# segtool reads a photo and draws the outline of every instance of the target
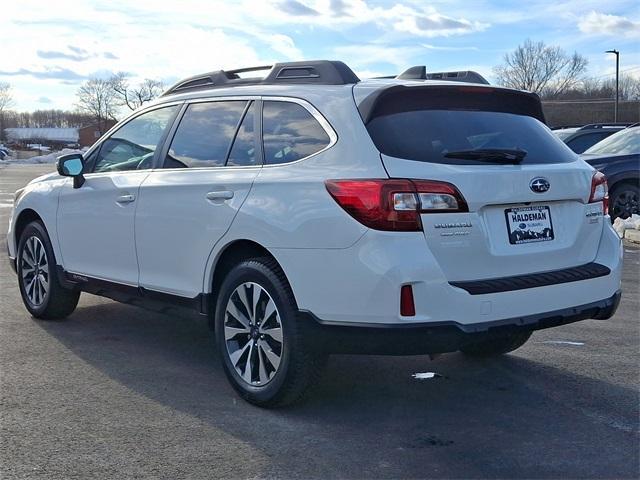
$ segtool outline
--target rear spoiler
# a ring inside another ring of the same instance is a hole
[[[476,85],[417,85],[392,85],[375,91],[363,99],[357,107],[365,125],[373,118],[378,116],[412,110],[425,109],[482,110],[517,114],[530,116],[546,123],[540,99],[538,95],[534,93],[511,89]]]

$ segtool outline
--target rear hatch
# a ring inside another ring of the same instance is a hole
[[[426,243],[449,281],[485,279],[555,270],[586,264],[595,259],[603,226],[602,202],[589,204],[594,171],[558,139],[545,125],[538,97],[524,92],[481,86],[438,85],[434,86],[395,86],[362,102],[359,109],[372,139],[381,153],[382,161],[390,177],[442,181],[457,186],[469,209],[463,212],[423,213],[421,217]]]

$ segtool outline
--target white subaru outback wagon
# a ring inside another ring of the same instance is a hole
[[[332,61],[308,61],[204,74],[179,82],[158,99],[119,123],[83,155],[59,157],[56,173],[35,180],[16,193],[7,245],[26,309],[36,318],[59,319],[72,314],[83,291],[135,304],[192,309],[209,317],[226,376],[242,397],[260,406],[284,405],[300,398],[318,375],[329,353],[418,354],[461,351],[469,355],[494,355],[512,351],[525,343],[533,331],[586,319],[607,319],[615,313],[620,297],[622,247],[607,217],[607,180],[565,146],[545,125],[539,98],[532,93],[490,86],[475,72],[426,73],[424,67],[413,67],[397,77],[361,81],[344,63]],[[254,77],[258,70],[268,70],[265,77]]]

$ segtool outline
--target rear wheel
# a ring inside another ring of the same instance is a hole
[[[305,326],[297,318],[297,307],[293,294],[284,274],[276,262],[269,258],[257,258],[241,262],[231,270],[222,284],[218,296],[214,321],[216,341],[225,373],[234,388],[244,399],[256,405],[266,407],[283,406],[300,400],[320,375],[325,357],[318,345],[313,343],[305,330]]]
[[[633,214],[640,214],[640,189],[635,185],[627,183],[614,186],[610,194],[610,205],[609,209],[612,220],[619,217],[623,219],[629,218]]]
[[[515,350],[525,344],[533,333],[529,331],[527,332],[521,332],[506,334],[489,338],[485,340],[471,343],[460,349],[465,355],[484,357],[501,355]]]
[[[17,269],[20,290],[24,305],[32,316],[41,319],[59,319],[64,318],[71,314],[75,309],[79,298],[80,292],[64,288],[59,282],[56,273],[56,261],[48,234],[42,223],[35,221],[27,225],[21,235],[18,246]]]

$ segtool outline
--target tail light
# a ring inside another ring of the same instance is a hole
[[[422,231],[420,213],[468,212],[468,205],[456,187],[445,182],[426,180],[392,179],[366,179],[364,180],[329,180],[325,182],[328,192],[344,210],[361,223],[373,229],[387,231]]]
[[[608,186],[606,177],[603,173],[598,171],[594,174],[592,178],[591,191],[589,201],[589,203],[603,202],[603,214],[606,215],[608,214],[608,204],[609,200],[608,193]]]

